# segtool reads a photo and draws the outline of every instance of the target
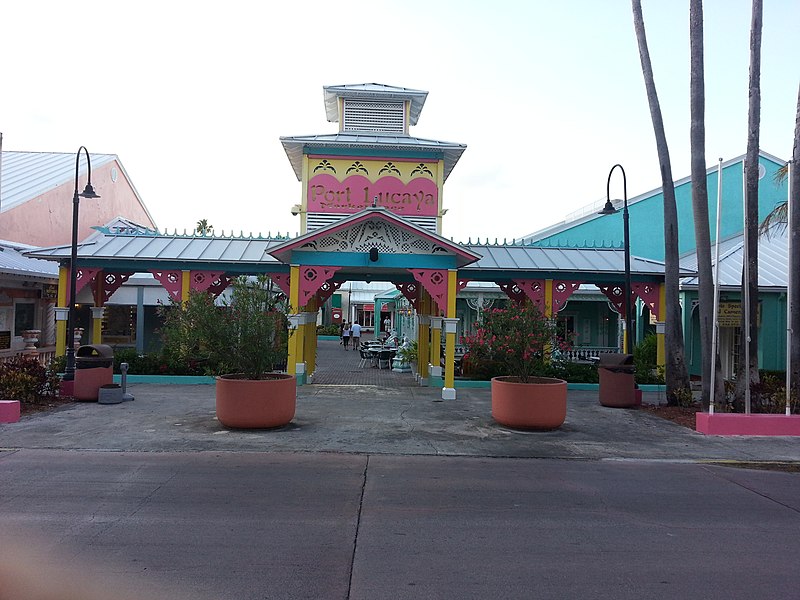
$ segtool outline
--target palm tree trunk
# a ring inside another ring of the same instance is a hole
[[[679,257],[677,212],[670,157],[647,42],[640,0],[632,0],[634,26],[637,38],[642,69],[655,137],[662,182],[663,197],[665,254],[665,291],[666,305],[665,309],[666,393],[669,404],[677,404],[676,390],[690,390],[690,385],[685,356],[681,311],[679,300]]]
[[[710,388],[712,373],[712,359],[710,351],[713,332],[713,314],[714,292],[713,283],[705,157],[705,134],[704,111],[705,105],[704,82],[703,27],[703,9],[702,0],[690,0],[690,112],[691,122],[690,129],[692,200],[699,287],[699,310],[701,349],[702,385],[702,406],[707,409],[710,401]]]
[[[749,356],[748,364],[740,364],[737,376],[736,396],[738,402],[747,388],[759,383],[758,356],[758,201],[760,110],[761,99],[760,84],[761,37],[762,29],[762,0],[753,0],[751,25],[747,152],[745,160],[745,242],[747,246],[747,264],[743,266],[742,298],[748,292],[750,298],[748,315],[742,314],[742,356]],[[745,317],[749,322],[749,328],[745,329]]]
[[[790,366],[792,377],[793,396],[796,398],[800,397],[800,308],[800,256],[800,89],[799,87],[796,116],[790,186],[793,193],[788,200],[792,207],[788,233],[791,237],[791,254],[789,258],[789,272],[793,274],[792,281],[792,296],[794,308],[790,316],[790,326],[793,332],[790,350]]]

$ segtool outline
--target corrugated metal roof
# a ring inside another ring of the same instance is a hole
[[[442,154],[444,162],[444,179],[445,181],[467,147],[466,144],[461,144],[420,138],[399,134],[342,132],[334,134],[281,137],[280,140],[295,172],[298,181],[302,181],[302,166],[304,150],[315,149],[323,150],[330,147],[351,147],[355,149],[364,149],[375,148],[383,150],[433,151]]]
[[[480,260],[460,270],[465,273],[476,271],[512,271],[516,270],[558,272],[613,273],[618,274],[624,272],[624,251],[620,249],[596,248],[556,248],[514,245],[467,245],[469,249],[482,256]],[[637,275],[664,275],[664,266],[663,262],[631,256],[631,273]]]
[[[14,244],[8,244],[2,243],[0,246],[0,273],[6,274],[21,275],[27,277],[38,277],[50,279],[58,279],[58,265],[49,261],[31,258],[22,254],[27,249],[23,246],[18,246]]]
[[[67,182],[75,182],[75,166],[77,154],[69,153],[3,151],[0,175],[0,211],[6,211],[55,188]],[[92,167],[96,168],[118,159],[115,154],[90,154]],[[79,175],[84,175],[87,170],[85,155],[81,154],[79,165]]]
[[[383,99],[388,100],[411,100],[410,115],[410,125],[416,125],[428,93],[427,91],[418,90],[407,88],[374,83],[365,83],[361,84],[351,84],[327,86],[323,86],[326,113],[326,117],[329,122],[338,122],[339,118],[338,97],[350,99],[361,98],[373,100]]]
[[[759,276],[758,287],[764,289],[786,289],[788,284],[788,258],[787,231],[786,227],[777,226],[772,229],[769,235],[763,235],[759,237],[758,246],[758,266]],[[721,288],[741,289],[744,237],[743,233],[720,242],[719,280]],[[692,253],[681,259],[681,267],[696,271],[697,265],[697,253]],[[687,278],[682,280],[681,286],[685,288],[695,288],[699,285],[697,276]],[[712,269],[714,264],[716,251],[712,247]]]
[[[159,265],[174,268],[178,265],[204,264],[217,263],[221,269],[242,271],[242,266],[281,264],[268,253],[271,248],[287,240],[256,237],[227,237],[183,235],[168,235],[151,232],[139,234],[107,234],[100,231],[98,235],[79,246],[78,257],[92,264],[107,261],[134,263],[146,263],[146,268],[154,268]],[[59,261],[69,259],[71,246],[65,245],[28,251],[27,256]]]

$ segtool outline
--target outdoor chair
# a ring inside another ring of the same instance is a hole
[[[379,369],[383,368],[384,363],[387,369],[391,367],[392,353],[390,350],[381,350],[378,355],[378,367]]]
[[[363,346],[359,350],[361,360],[359,364],[359,368],[364,368],[368,362],[371,362],[372,356],[368,349]]]

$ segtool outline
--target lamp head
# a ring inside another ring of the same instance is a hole
[[[99,194],[96,194],[91,183],[87,183],[83,192],[78,195],[84,198],[93,199],[100,198]]]
[[[603,215],[609,215],[614,214],[619,211],[612,204],[610,199],[607,199],[606,203],[602,210],[596,214]]]

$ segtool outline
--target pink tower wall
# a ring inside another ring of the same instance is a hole
[[[0,214],[0,238],[42,247],[71,243],[72,219],[72,200],[76,182],[70,181],[35,198]],[[100,199],[80,199],[78,239],[83,240],[93,232],[92,226],[103,225],[120,216],[151,228],[155,226],[117,162],[113,161],[92,170],[92,184]],[[83,190],[86,183],[86,175],[79,177],[79,191]],[[117,180],[112,182],[111,173],[113,167],[117,169]]]

